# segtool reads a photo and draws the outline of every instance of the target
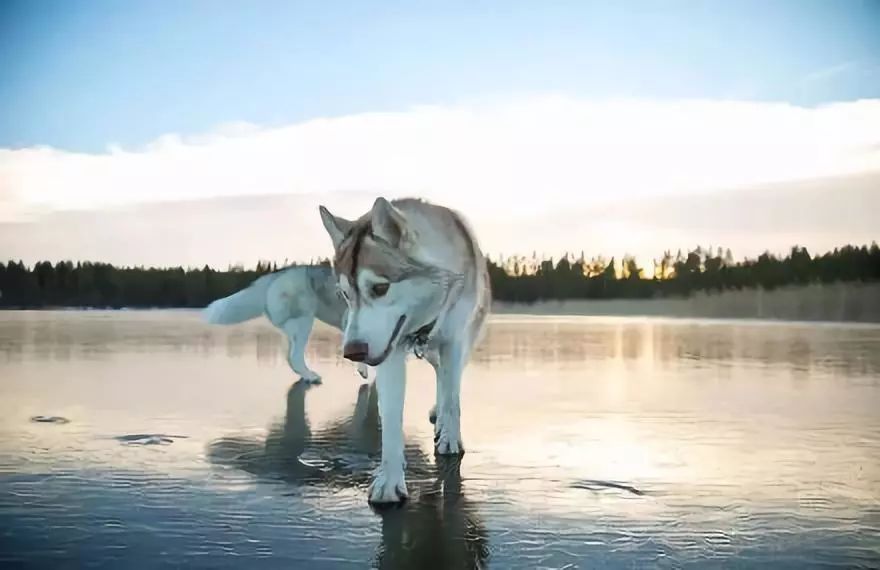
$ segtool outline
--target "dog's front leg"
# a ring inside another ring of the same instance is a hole
[[[435,431],[435,451],[441,455],[461,455],[464,450],[460,428],[460,390],[462,373],[464,366],[464,348],[462,342],[455,340],[441,346],[439,352],[439,365],[437,369],[437,393]]]
[[[405,478],[404,440],[402,423],[405,394],[405,361],[406,353],[402,350],[395,350],[377,369],[376,385],[378,390],[379,410],[381,422],[381,437],[382,441],[381,462],[369,490],[369,502],[374,503],[389,503],[400,502],[406,499],[407,493]]]

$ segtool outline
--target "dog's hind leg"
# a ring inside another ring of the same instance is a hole
[[[308,315],[289,319],[283,323],[282,328],[286,335],[289,341],[288,362],[293,371],[297,374],[305,381],[309,383],[320,383],[321,377],[307,366],[305,359],[305,350],[308,339],[310,335],[314,320],[314,316]]]
[[[439,355],[436,349],[430,349],[424,353],[424,359],[434,368],[436,379],[436,389],[435,404],[429,411],[429,422],[432,424],[436,424],[437,414],[438,407],[443,395],[441,387],[439,372]]]

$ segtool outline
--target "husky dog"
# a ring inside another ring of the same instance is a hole
[[[425,358],[435,369],[437,381],[435,407],[433,413],[436,452],[441,455],[459,455],[463,450],[460,429],[460,388],[462,372],[473,348],[479,339],[490,307],[491,295],[486,263],[476,240],[462,217],[452,210],[415,199],[404,199],[391,202],[379,197],[368,213],[353,221],[334,216],[322,205],[319,212],[335,249],[334,266],[339,288],[348,305],[349,315],[344,331],[343,355],[350,360],[377,367],[377,383],[382,431],[382,459],[369,490],[369,500],[374,503],[400,502],[407,497],[402,422],[405,387],[405,360],[409,352]]]
[[[204,310],[203,317],[207,322],[217,324],[233,324],[243,322],[265,314],[271,323],[283,332],[289,340],[288,362],[293,371],[309,383],[320,383],[320,376],[309,368],[305,361],[305,349],[315,318],[340,330],[344,328],[347,311],[346,304],[337,292],[332,268],[327,266],[295,266],[260,277],[244,289],[230,296],[214,301]],[[358,366],[358,372],[363,378],[367,378],[367,365],[361,362]]]

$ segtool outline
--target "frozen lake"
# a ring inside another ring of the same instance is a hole
[[[366,504],[366,487],[379,450],[378,426],[371,389],[339,355],[339,333],[317,324],[307,354],[311,366],[325,377],[323,386],[297,384],[285,361],[283,338],[263,320],[228,328],[208,327],[189,311],[119,312],[0,312],[0,565],[4,568],[147,568],[180,566],[204,568],[427,568],[856,567],[880,566],[880,326],[613,318],[496,317],[465,375],[462,394],[463,434],[467,452],[460,462],[434,459],[428,412],[435,394],[432,369],[420,361],[410,362],[405,419],[410,500],[403,508],[375,512]]]

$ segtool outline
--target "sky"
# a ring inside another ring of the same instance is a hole
[[[491,254],[584,252],[588,254],[654,256],[664,250],[721,244],[740,256],[787,249],[795,243],[817,249],[877,238],[870,212],[880,207],[880,1],[668,2],[170,2],[6,0],[0,12],[0,258],[94,259],[126,264],[253,265],[257,259],[300,260],[329,255],[330,244],[317,221],[319,202],[350,218],[365,212],[376,196],[421,196],[462,210]],[[846,225],[826,213],[847,215]]]

